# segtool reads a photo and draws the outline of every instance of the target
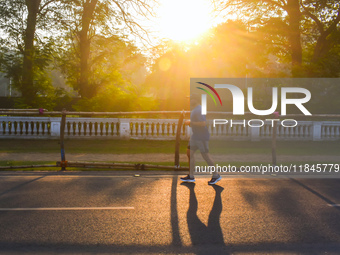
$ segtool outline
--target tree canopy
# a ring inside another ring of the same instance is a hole
[[[68,100],[72,97],[78,98],[74,108],[81,110],[116,110],[149,109],[156,106],[157,97],[160,109],[182,109],[188,107],[186,96],[190,94],[189,87],[190,77],[340,77],[340,3],[335,0],[211,0],[214,4],[216,13],[226,20],[212,29],[205,36],[190,45],[168,41],[164,41],[150,51],[148,57],[137,42],[136,37],[148,40],[148,30],[143,26],[138,17],[147,17],[155,15],[153,9],[157,0],[128,0],[124,1],[108,0],[21,0],[4,1],[0,2],[0,70],[22,94],[17,103],[17,107],[37,107],[52,108],[63,97]],[[58,84],[66,83],[67,90],[55,85],[55,75],[58,75]],[[333,91],[339,91],[335,88],[328,91]]]
[[[14,0],[14,1],[0,1],[1,43],[0,68],[22,94],[21,107],[47,107],[46,103],[51,102],[52,96],[60,96],[60,90],[55,90],[51,81],[51,70],[56,69],[62,70],[69,83],[82,98],[91,98],[96,96],[104,85],[110,80],[110,87],[114,84],[130,84],[131,75],[125,66],[130,65],[132,71],[140,72],[144,65],[143,57],[138,49],[126,38],[127,33],[142,37],[147,37],[147,30],[142,27],[136,18],[139,15],[152,15],[153,0],[130,0],[126,1],[92,0],[59,0],[55,1],[47,0]]]
[[[291,62],[291,72],[293,77],[320,76],[335,77],[339,76],[339,69],[333,66],[340,62],[339,53],[339,33],[340,11],[340,3],[336,0],[325,0],[321,1],[311,0],[257,0],[253,1],[245,0],[212,0],[214,4],[216,11],[225,16],[236,15],[245,22],[251,28],[257,29],[262,32],[263,43],[274,50],[278,52],[284,57]]]

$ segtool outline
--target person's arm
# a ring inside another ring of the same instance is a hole
[[[202,127],[207,125],[206,121],[201,121],[195,122],[197,121],[193,122],[192,121],[191,125],[199,126]]]
[[[194,110],[192,113],[191,119],[187,121],[185,121],[185,125],[186,124],[190,126],[204,127],[207,126],[206,118],[199,112],[201,111]]]

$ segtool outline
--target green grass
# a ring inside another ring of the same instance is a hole
[[[0,161],[0,166],[22,166],[43,165],[53,165],[57,163],[54,161],[4,161]],[[60,171],[61,167],[38,167],[36,168],[23,168],[7,169],[3,169],[3,171],[19,170],[22,171]],[[95,171],[99,170],[103,171],[114,170],[116,169],[105,168],[87,167],[89,168],[75,167],[67,167],[67,171],[84,171],[82,170]],[[175,164],[172,162],[129,162],[128,163],[135,164],[146,164],[155,165],[172,166]],[[188,162],[182,162],[181,165],[182,167],[186,167],[188,166]],[[119,170],[133,170],[135,169],[129,168],[125,168],[121,167],[123,168],[119,168]],[[119,163],[119,161],[115,161],[115,162],[110,161],[106,163]],[[90,164],[93,161],[89,161]],[[122,162],[122,163],[126,163],[128,162]]]
[[[49,164],[53,165],[57,162],[45,161],[0,161],[0,166],[27,166],[36,165]],[[238,168],[242,166],[254,166],[267,165],[272,163],[270,162],[262,162],[264,163],[256,162],[214,162],[220,166],[229,166],[234,167],[234,166]],[[114,168],[116,169],[108,168],[103,168],[89,167],[85,168],[81,167],[67,167],[67,171],[105,171],[120,170],[120,171],[124,170],[128,171],[129,170],[135,170],[132,168]],[[40,167],[38,168],[25,168],[5,169],[2,171],[18,171],[16,170],[23,171],[60,171],[62,167]],[[278,162],[278,166],[283,165],[288,167],[292,164],[297,166],[297,173],[299,173],[300,165],[304,166],[307,162],[296,161],[292,162]],[[134,163],[156,165],[173,166],[173,162],[128,162],[133,164]],[[340,164],[337,162],[310,161],[308,163],[310,166],[317,163],[320,164]],[[180,162],[181,167],[188,167],[188,162]],[[204,162],[197,162],[197,165],[205,166],[207,164]],[[171,171],[171,169],[163,169],[166,170]],[[309,172],[314,173],[313,170]],[[119,163],[118,161],[114,163]],[[156,168],[152,170],[157,170]]]
[[[12,166],[31,165],[39,165],[52,164],[56,164],[56,161],[0,161],[0,166]],[[142,162],[138,162],[114,161],[104,161],[107,163],[122,163],[141,164],[161,165],[168,166],[173,166],[174,164],[174,162],[148,162],[146,161]],[[180,165],[183,166],[188,166],[188,162],[181,162]],[[89,163],[94,162],[96,161],[87,161]]]
[[[0,161],[0,166],[12,166],[29,165],[39,165],[52,164],[56,164],[56,161]]]
[[[0,161],[0,166],[22,166],[41,165],[52,165],[56,164],[56,162],[48,161]],[[6,171],[16,170],[29,171],[41,171],[39,170],[48,171],[55,171],[60,170],[60,167],[46,167],[40,168],[40,167],[38,168],[27,168],[5,169],[1,169],[0,172],[1,170]]]
[[[138,140],[65,140],[65,149],[67,153],[89,153],[130,154],[165,153],[174,154],[175,146],[175,141],[160,141]],[[340,144],[338,141],[330,142],[307,142],[301,141],[297,142],[277,141],[277,155],[340,155]],[[271,154],[271,141],[252,142],[248,141],[218,141],[212,140],[210,143],[210,149],[211,153],[220,154],[238,154],[242,155],[253,154]],[[60,143],[56,140],[0,140],[0,152],[15,153],[26,153],[30,152],[41,153],[59,153],[60,149]],[[185,153],[188,141],[181,141],[180,149],[180,153]]]
[[[136,140],[65,140],[65,150],[69,153],[99,153],[97,154],[106,153],[123,154],[150,153],[174,153],[175,145],[175,141],[158,141]],[[29,152],[44,153],[55,153],[60,151],[60,143],[56,140],[0,140],[0,152],[8,152],[25,153]],[[185,152],[187,144],[184,140],[181,144],[180,150]]]
[[[277,155],[339,155],[340,151],[340,143],[337,141],[323,142],[301,141],[277,141]],[[271,141],[262,141],[258,142],[242,141],[211,141],[209,145],[211,153],[222,154],[238,154],[243,155],[252,154],[271,154],[271,148],[272,146]]]

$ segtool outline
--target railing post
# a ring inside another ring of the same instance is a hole
[[[60,120],[61,122],[60,118],[51,118],[51,135],[52,137],[56,137],[56,138],[60,137]]]
[[[66,161],[65,157],[64,140],[64,135],[66,120],[66,113],[63,109],[62,116],[60,127],[60,140],[61,158],[61,170],[66,170],[67,161]]]
[[[192,130],[190,126],[185,126],[185,139],[190,139],[191,134]]]
[[[250,137],[251,141],[260,141],[260,127],[250,127]],[[261,127],[264,128],[264,127],[265,126]]]
[[[120,119],[119,131],[121,139],[122,138],[129,139],[130,137],[130,119],[122,119],[124,118]]]
[[[276,145],[277,137],[277,122],[275,122],[273,123],[272,138],[272,165],[275,166],[277,165],[277,156],[276,151],[277,143]]]
[[[321,122],[313,122],[313,131],[312,135],[313,137],[313,141],[320,141],[321,139],[321,134],[322,128],[321,130],[322,124]]]
[[[277,165],[277,155],[276,151],[277,145],[277,121],[273,121],[272,138],[272,165],[275,166]],[[279,121],[279,112],[274,112],[275,119]]]

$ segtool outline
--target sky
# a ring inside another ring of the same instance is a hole
[[[153,46],[159,45],[160,41],[169,39],[175,42],[189,45],[199,41],[210,28],[224,21],[220,18],[214,17],[213,8],[211,4],[211,0],[158,0],[158,5],[153,7],[153,12],[155,13],[155,17],[150,17],[146,18],[137,14],[139,24],[150,32],[149,36],[152,47]],[[149,48],[150,47],[141,43],[139,38],[129,38],[137,42],[135,43],[142,48]]]
[[[212,8],[209,0],[162,0],[157,11],[158,20],[155,25],[155,29],[159,31],[159,36],[162,38],[167,38],[175,41],[186,42],[194,41],[204,34],[209,28],[213,26],[214,22],[212,18]]]

